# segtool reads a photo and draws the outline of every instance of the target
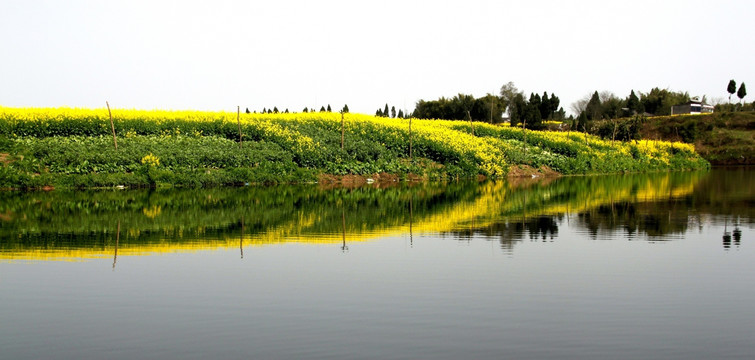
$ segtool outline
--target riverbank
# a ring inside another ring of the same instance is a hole
[[[700,157],[690,145],[663,141],[613,142],[574,132],[523,131],[517,128],[459,121],[391,119],[358,114],[318,113],[274,114],[242,114],[221,112],[113,110],[112,126],[106,109],[32,108],[0,108],[0,188],[55,188],[205,186],[318,182],[325,175],[337,177],[388,174],[396,180],[439,180],[482,177],[491,178],[522,175],[524,169],[537,169],[526,177],[542,173],[581,174],[684,170],[708,168],[710,164]]]
[[[748,111],[744,112],[720,112],[709,114],[665,116],[648,118],[643,124],[640,133],[642,138],[657,139],[668,141],[678,141],[693,144],[700,155],[714,165],[755,165],[755,112]]]

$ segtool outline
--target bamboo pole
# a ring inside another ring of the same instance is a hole
[[[243,141],[242,136],[242,131],[240,121],[240,106],[237,106],[237,119],[239,134],[239,148],[242,149],[242,145]]]
[[[410,117],[409,120],[409,150],[410,160],[413,164],[413,156],[412,147],[413,143],[412,126],[412,117]]]
[[[344,138],[345,134],[344,121],[344,114],[345,113],[341,112],[341,150],[345,149],[344,148]]]
[[[467,109],[467,114],[469,119],[472,135],[474,135],[475,134],[474,130],[474,126],[472,120],[470,112]]]
[[[114,122],[113,122],[111,110],[108,101],[106,101],[106,104],[108,109],[111,127],[113,135],[115,150],[119,149],[118,148],[117,143],[116,133],[114,127]]]
[[[527,155],[527,151],[526,134],[526,119],[527,118],[523,119],[522,125],[523,135],[524,151],[525,159]]]

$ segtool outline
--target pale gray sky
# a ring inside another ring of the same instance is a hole
[[[754,1],[410,1],[59,1],[1,0],[0,5],[0,106],[42,106],[103,107],[106,100],[119,108],[233,110],[238,105],[255,110],[275,106],[293,111],[330,104],[335,110],[347,103],[353,112],[372,113],[386,103],[412,111],[416,100],[466,93],[481,97],[511,80],[525,93],[546,91],[559,95],[563,108],[594,90],[609,90],[623,97],[631,90],[646,92],[655,86],[723,99],[729,79],[749,83],[755,96],[755,48],[752,44]]]

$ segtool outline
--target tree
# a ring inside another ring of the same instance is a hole
[[[384,116],[383,115],[383,113],[381,109],[377,109],[377,112],[376,110],[375,116],[380,117]]]
[[[399,110],[398,113],[398,118],[402,118],[403,120],[404,116],[403,110]]]
[[[727,89],[727,90],[729,94],[729,103],[731,103],[731,95],[733,95],[736,91],[736,84],[735,80],[731,79],[728,84]]]
[[[246,114],[250,114],[251,113],[249,109],[248,110],[248,106],[245,111]]]
[[[510,121],[511,126],[516,126],[522,121],[524,117],[526,112],[527,102],[524,98],[524,94],[520,92],[515,94],[514,94],[508,106]]]
[[[511,110],[511,106],[517,95],[522,93],[516,88],[513,82],[508,82],[501,87],[500,92],[503,102],[502,107],[504,111],[506,111],[510,119],[513,118]]]
[[[577,131],[581,131],[585,132],[587,131],[588,121],[586,114],[586,112],[581,112],[577,119]]]
[[[391,116],[392,118],[396,118],[396,111],[395,106],[392,106],[391,109]]]
[[[275,114],[279,113],[279,110],[277,108],[277,105],[275,108],[274,106],[273,113],[277,113]]]
[[[348,113],[349,111],[348,105],[346,103],[342,109],[343,114],[344,113]]]
[[[327,107],[326,111],[328,112],[332,112],[332,110],[330,104],[328,104]]]
[[[563,109],[559,109],[560,103],[560,99],[553,93],[551,93],[550,102],[550,110],[551,114],[556,113],[557,111],[558,115],[557,116],[551,115],[556,119],[561,120],[564,118],[564,114]]]
[[[303,107],[305,108],[301,111],[304,113],[308,113],[309,111],[307,107]]]
[[[287,107],[284,112],[285,113],[289,113],[289,111]]]
[[[570,105],[572,112],[578,116],[580,114],[584,112],[588,102],[589,102],[592,96],[592,94],[587,94],[584,96]]]
[[[635,114],[640,114],[645,111],[642,109],[641,104],[639,99],[633,90],[631,90],[631,92],[629,96],[626,101],[627,103],[627,109],[628,107],[630,113]]]
[[[541,116],[542,120],[546,120],[550,118],[553,111],[551,109],[551,104],[550,99],[547,92],[544,92],[539,105],[539,109]]]
[[[382,113],[384,117],[388,117],[389,113],[389,108],[387,103],[386,102],[384,109]]]
[[[600,97],[598,91],[595,91],[586,105],[584,111],[586,115],[587,120],[598,120],[602,118],[602,111]]]
[[[660,89],[656,87],[646,94],[641,94],[641,101],[644,111],[656,115],[670,115],[670,111],[672,106],[684,103],[690,101],[689,93],[683,92],[674,92],[667,89]]]
[[[743,98],[747,95],[746,90],[745,84],[746,83],[742,82],[737,92],[737,96],[738,96],[740,100],[740,105],[742,102]]]
[[[601,106],[604,119],[605,118],[609,119],[613,119],[623,116],[623,109],[626,105],[625,101],[614,96],[611,97],[602,102]]]
[[[320,110],[318,111],[322,112],[325,112],[326,110],[324,106],[321,106]]]

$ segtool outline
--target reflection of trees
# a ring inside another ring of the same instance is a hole
[[[737,220],[734,223],[734,228],[730,233],[728,230],[728,216],[724,221],[724,228],[722,240],[723,240],[723,248],[728,251],[732,246],[732,237],[733,239],[733,243],[734,247],[739,247],[741,243],[741,237],[742,233]]]
[[[670,199],[663,201],[658,201],[645,203],[641,202],[634,203],[628,202],[613,203],[599,206],[596,208],[578,213],[579,223],[586,228],[593,238],[597,237],[599,230],[617,231],[624,230],[630,237],[640,233],[653,237],[660,237],[675,233],[686,233],[688,226],[688,207],[678,205],[685,203],[676,199]]]
[[[518,221],[502,222],[492,224],[485,227],[461,231],[451,232],[460,239],[467,239],[476,236],[482,236],[492,241],[495,240],[499,242],[502,249],[507,252],[512,252],[515,243],[528,239],[532,241],[542,240],[543,241],[553,241],[558,235],[558,225],[557,221],[562,217],[559,216],[537,216]]]
[[[214,189],[29,193],[0,193],[0,254],[33,254],[62,249],[106,253],[110,256],[122,255],[184,248],[238,247],[243,258],[244,246],[289,241],[340,243],[342,250],[346,249],[345,233],[349,233],[349,243],[390,234],[408,234],[411,245],[415,234],[438,232],[468,239],[478,235],[498,241],[504,249],[512,249],[515,243],[524,240],[551,240],[558,236],[558,225],[565,218],[569,226],[583,226],[595,238],[600,231],[624,231],[631,236],[645,234],[654,237],[687,231],[691,219],[698,218],[701,225],[706,214],[739,214],[744,222],[752,221],[754,191],[745,173],[715,172],[707,173],[696,172],[561,178],[545,183],[512,184],[504,182],[403,185],[387,188],[320,189],[316,186],[249,187]],[[739,243],[741,230],[735,228],[731,234],[731,245]],[[117,220],[121,224],[120,231],[113,226]],[[740,189],[737,182],[745,183]]]

